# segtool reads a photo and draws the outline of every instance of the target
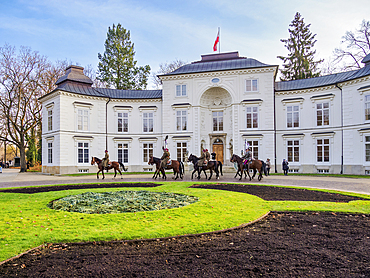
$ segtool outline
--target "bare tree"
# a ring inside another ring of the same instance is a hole
[[[21,47],[17,53],[15,47],[5,44],[5,46],[0,48],[0,112],[3,116],[3,124],[6,132],[0,134],[0,140],[5,141],[16,146],[19,150],[21,168],[21,172],[26,171],[26,153],[27,143],[26,136],[32,128],[41,127],[41,106],[38,100],[42,95],[52,90],[55,86],[55,82],[62,72],[59,66],[50,64],[45,57],[41,55],[37,52],[33,52],[29,47]]]
[[[355,30],[355,32],[347,31],[343,37],[341,42],[346,47],[342,48],[336,48],[334,51],[334,61],[337,63],[341,63],[341,70],[346,71],[353,70],[361,68],[361,61],[366,55],[370,53],[370,21],[363,20],[361,24],[359,29]]]
[[[157,72],[153,72],[152,75],[152,80],[153,82],[156,86],[159,89],[162,84],[162,83],[159,77],[158,79],[158,75],[165,74],[172,72],[177,69],[186,64],[187,63],[181,60],[177,59],[169,63],[160,64],[159,66],[159,70]]]

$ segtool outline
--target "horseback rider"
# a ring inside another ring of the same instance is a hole
[[[161,159],[161,168],[165,169],[167,165],[167,163],[170,159],[170,153],[168,149],[169,148],[163,148],[163,152],[164,151],[162,156]]]
[[[242,158],[244,159],[243,161],[245,166],[247,164],[252,160],[253,160],[252,156],[252,152],[250,150],[249,146],[248,146],[244,155]]]
[[[105,150],[105,156],[102,160],[102,165],[107,172],[108,172],[109,160],[109,155],[107,150]]]
[[[209,154],[208,149],[203,149],[202,155],[201,156],[198,162],[198,166],[200,167],[204,166],[202,165],[204,164],[208,165],[207,164],[210,159],[210,152]]]

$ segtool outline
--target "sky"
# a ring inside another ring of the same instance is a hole
[[[317,59],[330,59],[335,48],[341,46],[341,39],[346,31],[356,31],[363,19],[370,21],[370,7],[369,0],[354,0],[350,1],[336,0],[234,0],[190,0],[184,1],[136,0],[0,0],[0,47],[9,44],[16,47],[27,46],[54,61],[63,60],[85,67],[89,65],[96,69],[98,62],[98,53],[103,54],[108,27],[118,23],[131,32],[131,40],[135,46],[137,66],[149,65],[154,72],[158,71],[159,65],[177,59],[187,62],[201,60],[201,55],[213,53],[213,45],[220,26],[221,52],[239,51],[240,56],[256,59],[263,63],[282,66],[281,60],[276,56],[289,54],[280,40],[289,37],[288,28],[296,12],[300,12],[306,24],[311,24],[310,31],[316,35],[317,42],[315,46]],[[149,90],[154,85],[150,83]]]

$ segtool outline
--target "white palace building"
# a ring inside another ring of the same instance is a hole
[[[201,60],[185,65],[174,71],[160,76],[163,83],[163,90],[121,90],[92,87],[92,81],[83,74],[83,67],[69,66],[64,76],[58,80],[56,89],[40,98],[43,114],[42,128],[43,164],[43,173],[60,174],[83,172],[96,172],[96,166],[90,166],[91,156],[103,158],[105,149],[109,150],[110,160],[121,161],[131,171],[147,171],[153,169],[148,163],[149,156],[161,157],[166,134],[171,158],[185,160],[188,154],[200,155],[202,146],[217,154],[217,159],[229,166],[232,153],[241,155],[247,142],[252,148],[253,157],[264,160],[270,158],[273,171],[281,172],[281,163],[284,158],[289,161],[290,171],[300,173],[370,174],[370,54],[362,60],[363,67],[357,70],[307,79],[281,82],[275,81],[279,66],[265,64],[251,58],[239,57],[239,52],[202,55]]]

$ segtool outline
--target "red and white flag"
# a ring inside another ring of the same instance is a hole
[[[218,30],[218,33],[213,47],[213,51],[217,51],[217,45],[219,42],[219,36],[220,30]]]

